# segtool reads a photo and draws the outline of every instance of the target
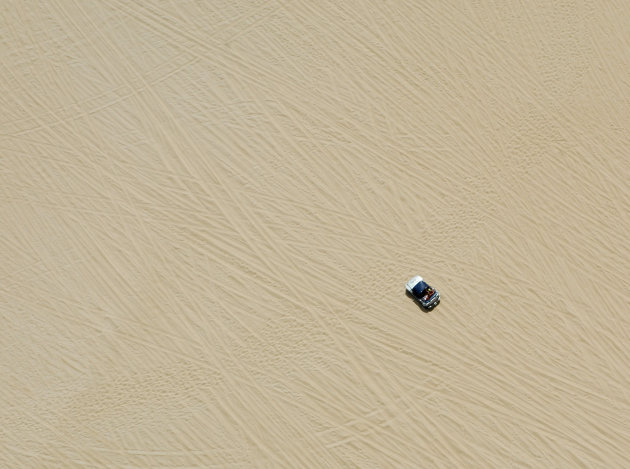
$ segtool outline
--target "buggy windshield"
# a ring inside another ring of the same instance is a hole
[[[414,295],[418,298],[422,298],[426,293],[426,291],[429,287],[427,283],[423,281],[421,281],[415,286],[414,287],[412,291]]]

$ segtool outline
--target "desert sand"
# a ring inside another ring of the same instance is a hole
[[[1,9],[0,234],[0,467],[5,468],[511,468],[621,468],[630,465],[630,162],[630,9],[626,2],[167,1],[8,1]],[[441,305],[427,314],[403,293],[407,279],[422,274],[443,295]]]

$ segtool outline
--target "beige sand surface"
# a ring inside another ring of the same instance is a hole
[[[630,468],[630,189],[630,7],[622,1],[403,2],[399,1],[143,1],[7,0],[0,7],[0,373],[0,468],[106,468],[274,467]],[[404,295],[404,282],[419,272],[443,293],[442,305],[426,315]]]

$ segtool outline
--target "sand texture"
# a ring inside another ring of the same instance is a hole
[[[394,1],[4,0],[0,8],[0,468],[629,468],[630,460],[630,3],[621,1]],[[443,294],[441,305],[426,314],[404,294],[405,281],[419,273]]]

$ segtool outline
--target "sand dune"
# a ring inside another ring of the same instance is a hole
[[[630,451],[630,280],[629,102],[630,10],[623,2],[308,2],[84,1],[24,2],[4,1],[1,20],[0,211],[0,371],[0,467],[192,467],[383,468],[452,467],[627,468]],[[436,310],[425,314],[403,293],[406,280],[418,273],[440,290],[443,300]]]

